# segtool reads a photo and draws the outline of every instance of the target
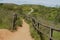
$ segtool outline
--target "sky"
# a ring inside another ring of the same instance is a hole
[[[22,4],[35,4],[48,6],[58,6],[59,5],[60,7],[60,0],[0,0],[0,3],[13,3],[21,5]]]

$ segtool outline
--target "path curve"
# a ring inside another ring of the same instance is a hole
[[[23,26],[22,27],[18,27],[16,32],[13,32],[13,33],[6,29],[0,29],[0,40],[35,40],[31,37],[29,25],[23,20]]]
[[[28,14],[29,16],[33,11],[34,13],[34,9],[32,7],[31,10]]]

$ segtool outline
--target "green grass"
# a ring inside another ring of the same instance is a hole
[[[15,13],[19,14],[17,10],[16,12],[15,10],[15,12],[11,10],[0,8],[0,29],[12,29],[13,25],[13,13]],[[17,20],[16,25],[21,26],[22,26],[22,20],[20,19],[23,19],[19,16],[21,15],[19,15]]]
[[[23,18],[19,17],[16,22],[16,26],[21,26],[22,28],[22,19]]]
[[[31,36],[36,40],[41,40],[39,35],[35,29],[33,28],[35,27],[30,26],[30,27]]]
[[[54,31],[53,34],[53,38],[56,40],[60,40],[60,32]]]
[[[7,25],[3,24],[5,25],[1,24],[0,23],[0,28],[3,29],[4,28],[8,28]]]
[[[47,7],[42,5],[16,5],[10,4],[12,5],[7,4],[7,6],[5,3],[4,5],[0,5],[0,29],[8,29],[12,27],[12,19],[13,21],[12,16],[13,13],[18,13],[18,10],[20,14],[25,14],[23,13],[27,14],[30,10],[31,7],[32,9],[33,7],[34,11],[31,15],[35,17],[35,19],[36,17],[38,21],[40,18],[41,17],[46,20],[49,21],[57,23],[58,22],[59,24],[60,20],[60,17],[59,19],[60,15],[59,16],[60,12],[60,8],[51,7]],[[37,32],[32,26],[30,23],[30,30],[32,37],[36,40],[40,40],[40,37]],[[60,33],[55,31],[54,30],[53,36],[56,40],[60,40]],[[16,23],[16,25],[21,26],[22,24],[21,18],[19,18],[18,19]],[[48,40],[48,38],[44,35],[43,35],[46,40]],[[47,25],[51,23],[49,22],[48,24],[46,21],[45,25],[46,23]],[[56,28],[58,26],[57,24]],[[59,26],[60,28],[60,23]],[[20,15],[18,16],[20,17]],[[42,21],[43,21],[43,20],[42,19]],[[29,22],[30,22],[30,21],[29,20]],[[44,22],[45,22],[45,21],[44,20]]]
[[[32,22],[28,20],[24,20],[30,25],[30,29],[31,35],[35,40],[41,40],[41,39],[40,35],[42,34],[39,35],[32,25]],[[56,40],[60,40],[60,32],[54,31],[53,34],[53,38]],[[42,27],[42,31],[45,33],[49,31],[45,26],[43,29],[43,26],[39,26]],[[42,35],[44,40],[49,40],[49,39],[46,35]]]
[[[34,37],[34,40],[41,40],[39,35],[32,25],[31,21],[25,20],[29,25],[30,27],[30,32],[33,39]]]

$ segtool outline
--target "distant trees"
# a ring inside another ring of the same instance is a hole
[[[58,13],[59,13],[60,13],[60,8],[52,7],[48,7],[40,5],[29,5],[27,6],[25,5],[21,7],[23,11],[23,13],[28,13],[31,7],[32,9],[33,7],[34,11],[31,15],[36,17],[34,18],[42,17],[42,18],[47,20],[50,21],[56,21],[60,19],[57,17]],[[60,15],[60,14],[59,14],[59,15]]]
[[[57,8],[57,14],[55,18],[55,22],[57,23],[60,23],[60,8]]]
[[[0,6],[4,4],[2,3],[0,3]]]
[[[31,8],[35,9],[34,10],[34,12],[30,15],[35,16],[33,17],[40,19],[37,17],[41,17],[49,21],[56,21],[60,22],[60,8],[52,7],[48,7],[40,5],[20,5],[8,4],[7,5],[2,3],[0,5],[1,9],[8,10],[16,12],[20,13],[19,14],[20,17],[20,14],[28,14],[26,13],[30,12]]]

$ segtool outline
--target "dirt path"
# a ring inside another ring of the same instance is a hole
[[[18,30],[17,31],[13,33],[6,29],[0,29],[0,40],[35,40],[31,37],[30,33],[29,26],[23,19],[23,27],[19,27],[17,28]]]

